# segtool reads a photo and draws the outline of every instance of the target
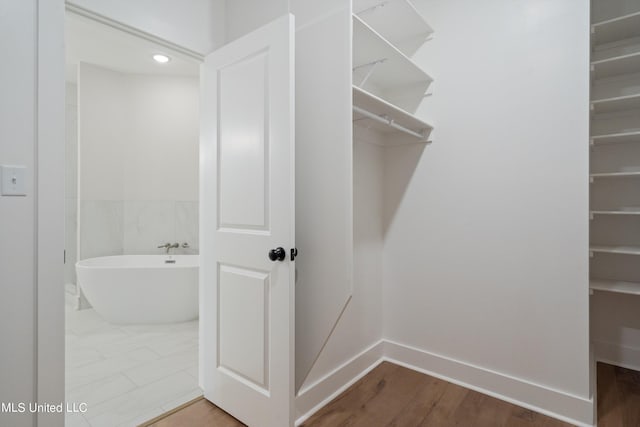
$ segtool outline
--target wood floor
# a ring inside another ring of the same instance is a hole
[[[640,426],[640,372],[613,366],[607,364],[599,363],[597,371],[598,385],[598,427]]]
[[[460,426],[489,427],[542,427],[571,426],[566,423],[453,384],[386,362],[381,364],[305,422],[304,427],[406,427],[432,426],[437,427]],[[640,372],[598,363],[598,427],[640,427]],[[161,419],[144,425],[150,427],[240,427],[244,425],[206,400],[201,399],[178,411]]]

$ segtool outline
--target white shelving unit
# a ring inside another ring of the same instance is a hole
[[[603,253],[614,254],[629,255],[640,256],[640,247],[630,246],[591,246],[588,250],[592,253]]]
[[[410,142],[427,142],[432,126],[414,115],[415,109],[422,100],[433,79],[428,73],[414,63],[409,56],[432,35],[433,31],[409,0],[390,0],[378,1],[362,0],[354,2],[353,29],[353,119],[355,125],[369,128],[384,134],[388,145],[395,145]]]
[[[614,172],[598,173],[594,173],[590,174],[591,179],[598,178],[619,178],[632,177],[636,177],[640,176],[640,171],[627,171],[629,172],[624,171],[626,172]]]
[[[634,109],[640,109],[640,94],[634,94],[630,95],[620,96],[594,100],[591,101],[591,109],[592,113],[597,114],[617,112],[621,112]]]
[[[592,93],[599,94],[590,103],[592,122],[592,134],[590,138],[592,170],[589,181],[593,183],[590,215],[592,228],[590,252],[593,276],[590,282],[590,290],[636,295],[640,295],[640,263],[636,257],[640,255],[640,241],[634,241],[633,236],[639,235],[631,230],[626,234],[627,227],[640,227],[640,206],[636,206],[635,187],[640,191],[640,158],[634,161],[639,152],[634,143],[640,143],[640,40],[640,12],[634,12],[591,24],[591,42],[592,52],[591,73]],[[617,246],[612,229],[619,236],[629,234],[623,243]],[[607,246],[592,239],[601,239],[607,236]]]
[[[354,123],[363,120],[376,118],[370,126],[383,133],[394,133],[398,131],[404,132],[416,138],[422,142],[427,142],[428,135],[432,129],[431,125],[412,115],[404,111],[392,104],[372,94],[354,86],[353,91],[354,115]]]
[[[364,87],[368,84],[383,91],[388,91],[407,85],[428,85],[433,79],[407,56],[354,14],[353,19],[353,27],[354,49],[353,55],[354,75],[354,80],[360,77],[360,82],[353,82],[359,86]]]
[[[592,41],[592,45],[596,46],[609,43],[615,42],[640,36],[640,12],[636,12],[596,23],[591,25]]]
[[[634,282],[615,281],[609,280],[602,280],[592,279],[590,282],[590,289],[593,290],[611,292],[634,295],[640,295],[640,283]]]
[[[379,34],[408,56],[413,55],[418,48],[428,40],[434,31],[431,27],[410,2],[406,1],[389,0],[383,1],[375,0],[373,1],[355,1],[354,6],[354,14],[369,26],[376,29]]]
[[[603,210],[592,210],[590,213],[592,218],[597,215],[601,215],[630,216],[640,215],[640,207],[633,207],[631,208],[623,208]]]
[[[640,72],[640,52],[617,56],[592,62],[591,65],[592,75],[594,79],[599,79],[608,78],[620,75]]]
[[[633,131],[631,132],[623,132],[603,134],[599,135],[595,135],[591,137],[591,144],[592,146],[608,144],[627,143],[636,143],[640,142],[640,131]]]

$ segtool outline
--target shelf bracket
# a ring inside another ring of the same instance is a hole
[[[381,64],[387,61],[389,59],[387,58],[383,58],[378,60],[377,60],[364,64],[353,67],[352,71],[356,72],[355,71],[362,68],[369,67],[369,69],[363,78],[358,86],[363,87],[366,82],[372,74],[376,67]]]
[[[369,13],[381,8],[385,7],[389,2],[390,4],[390,0],[386,0],[374,5],[354,13],[359,16],[363,14]]]

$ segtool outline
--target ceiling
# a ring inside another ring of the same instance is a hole
[[[122,72],[136,74],[144,74],[190,76],[197,77],[199,73],[199,65],[196,60],[164,47],[109,26],[67,11],[65,20],[66,76],[67,81],[77,82],[77,63],[85,62]],[[152,59],[152,54],[162,53],[170,57],[171,61],[166,64],[159,64]]]

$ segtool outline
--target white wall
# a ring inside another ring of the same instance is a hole
[[[26,165],[26,197],[0,197],[0,290],[3,296],[0,306],[0,340],[2,344],[0,355],[0,401],[7,403],[32,402],[36,400],[54,402],[63,399],[64,348],[63,343],[63,273],[61,253],[63,249],[64,139],[64,68],[62,49],[63,30],[56,23],[62,22],[63,1],[49,1],[44,4],[33,1],[1,0],[0,5],[0,48],[7,63],[0,72],[0,164]],[[33,426],[37,418],[39,426],[62,426],[63,416],[54,414],[16,414],[1,412],[0,425]],[[37,354],[36,348],[45,350]]]
[[[489,2],[426,0],[417,4],[436,31],[435,36],[414,58],[435,77],[434,96],[426,99],[418,113],[434,121],[433,144],[420,153],[420,148],[389,149],[385,175],[386,236],[384,254],[384,336],[390,340],[466,364],[583,399],[589,399],[588,192],[589,1],[573,2],[493,0]]]
[[[178,2],[171,0],[112,0],[108,1],[96,0],[72,0],[71,3],[160,38],[204,55],[209,53],[224,43],[224,0],[191,0]]]
[[[28,167],[26,178],[27,197],[0,197],[0,290],[4,297],[0,299],[0,337],[3,349],[0,353],[0,390],[2,402],[29,402],[35,398],[35,285],[35,244],[34,235],[35,213],[35,195],[34,174],[36,110],[34,82],[36,78],[36,31],[33,17],[37,11],[35,1],[19,1],[1,0],[0,5],[0,48],[7,63],[0,70],[0,91],[3,95],[0,99],[0,164],[24,165]],[[11,414],[0,411],[0,424],[19,427],[33,425],[35,416],[28,414]]]
[[[87,64],[81,64],[79,75],[80,110],[79,153],[79,192],[80,196],[79,229],[79,259],[105,255],[162,253],[156,246],[168,242],[190,243],[189,250],[178,249],[175,253],[198,253],[198,124],[199,84],[197,79],[171,76],[147,76],[126,74]]]
[[[289,0],[224,0],[225,22],[225,42],[227,43],[236,39],[272,21],[288,12],[289,4]]]

